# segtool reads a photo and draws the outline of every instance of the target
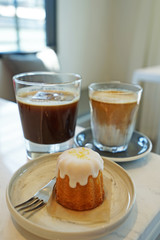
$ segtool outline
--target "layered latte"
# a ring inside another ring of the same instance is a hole
[[[136,116],[138,108],[139,101],[137,97],[137,93],[128,90],[108,89],[103,91],[99,90],[95,91],[90,94],[91,116],[91,120],[92,132],[95,145],[103,151],[103,146],[113,147],[122,146],[127,146],[130,139],[132,135],[135,124]]]

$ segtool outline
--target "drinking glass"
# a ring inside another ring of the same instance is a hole
[[[114,153],[124,151],[126,150],[130,141],[135,127],[136,117],[141,97],[142,92],[142,88],[138,85],[134,85],[125,83],[117,82],[109,82],[107,83],[92,83],[89,87],[90,108],[91,114],[91,127],[93,138],[94,145],[101,151],[108,151]]]
[[[29,159],[32,159],[47,153],[51,153],[56,152],[63,151],[73,146],[73,140],[74,136],[77,117],[78,104],[80,96],[81,78],[78,74],[66,73],[35,72],[30,72],[28,73],[24,73],[13,76],[13,81],[17,103],[18,103],[19,110],[26,147],[27,155]]]

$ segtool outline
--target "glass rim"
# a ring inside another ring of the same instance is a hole
[[[138,88],[134,91],[138,92],[142,92],[143,90],[143,89],[140,85],[132,83],[128,83],[119,81],[111,81],[107,82],[99,82],[99,83],[97,82],[91,83],[88,87],[89,90],[94,90],[93,87],[94,86],[98,85],[100,86],[107,85],[105,86],[113,84],[117,84],[117,86],[120,85],[128,87],[133,87]],[[100,91],[100,88],[99,89]]]
[[[33,71],[31,72],[26,72],[17,74],[12,77],[13,81],[15,81],[17,83],[25,85],[39,85],[43,86],[48,85],[46,86],[61,85],[66,85],[71,84],[75,82],[81,82],[82,78],[81,75],[74,73],[69,73],[63,72],[57,73],[53,72],[41,71]],[[45,82],[39,82],[29,81],[25,81],[19,78],[25,77],[33,76],[37,76],[35,75],[44,76],[42,75],[51,76],[68,76],[75,77],[75,79],[70,81],[62,82],[49,83]]]

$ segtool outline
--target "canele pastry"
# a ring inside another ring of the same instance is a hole
[[[56,184],[55,188],[56,194],[56,201],[63,206],[70,209],[79,211],[92,209],[102,204],[104,198],[103,179],[102,171],[103,169],[103,160],[100,155],[96,152],[90,149],[81,147],[83,148],[75,148],[64,151],[58,158],[56,169]]]

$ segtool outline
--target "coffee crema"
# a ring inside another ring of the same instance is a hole
[[[46,144],[55,144],[64,142],[68,140],[74,136],[76,121],[78,101],[78,97],[72,92],[60,91],[48,90],[50,91],[41,91],[21,92],[17,95],[17,99],[21,120],[25,139],[35,143]]]
[[[117,146],[124,145],[128,140],[131,136],[135,123],[136,115],[138,108],[137,93],[125,90],[110,90],[96,91],[90,94],[90,99],[92,120],[91,124],[94,131],[92,131],[94,135],[94,139],[104,145],[111,146]]]

